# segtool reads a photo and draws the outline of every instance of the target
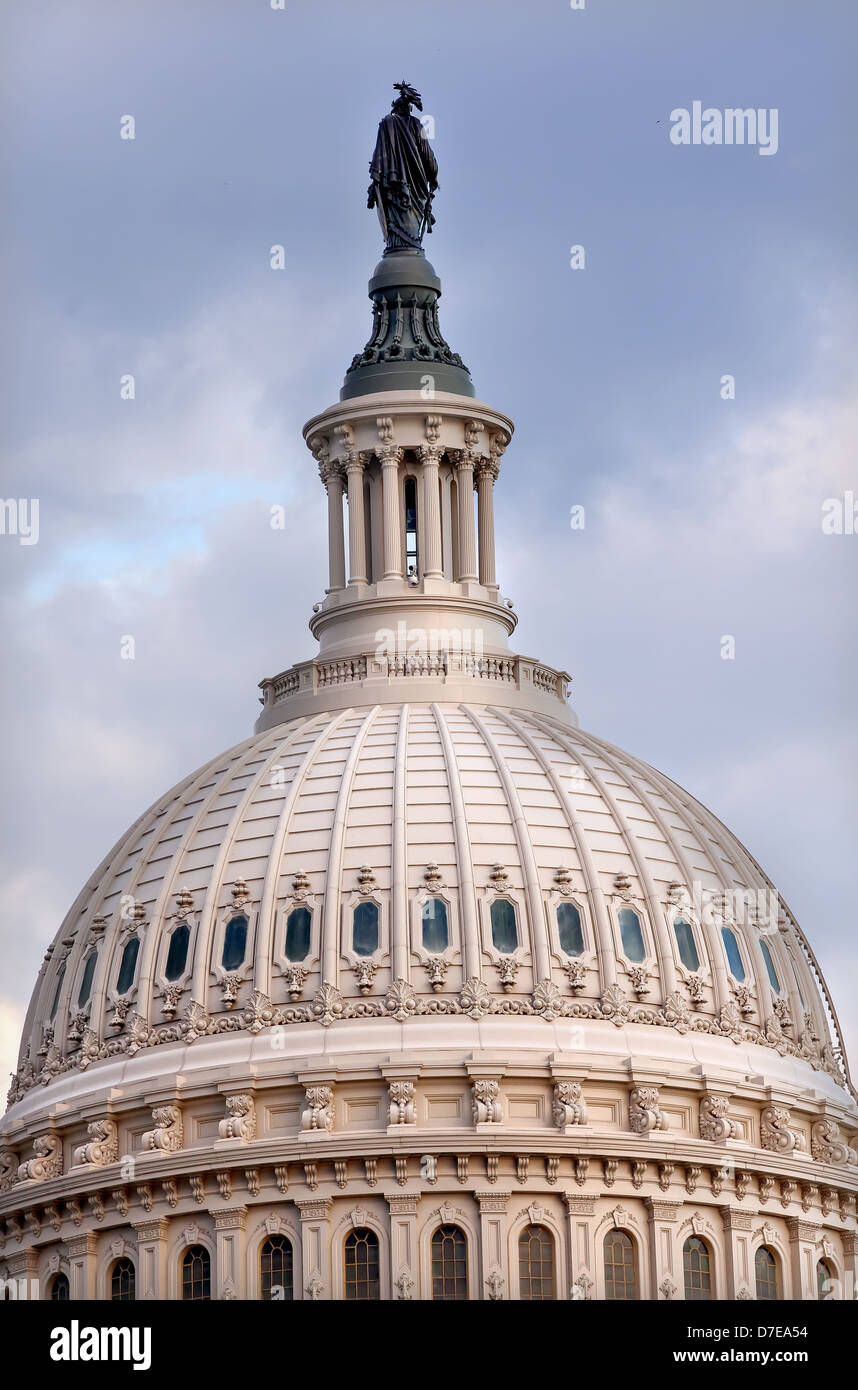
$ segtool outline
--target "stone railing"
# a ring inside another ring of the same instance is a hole
[[[368,653],[338,660],[316,660],[299,664],[284,672],[260,682],[261,702],[267,708],[300,694],[313,694],[331,687],[381,681],[392,682],[413,679],[452,681],[495,682],[519,689],[532,688],[565,703],[568,698],[570,682],[569,673],[556,671],[530,659],[517,656],[501,657],[442,651],[428,654],[409,654],[399,657],[378,656]]]

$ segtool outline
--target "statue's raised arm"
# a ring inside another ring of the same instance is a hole
[[[371,182],[368,193],[368,207],[377,209],[388,252],[407,250],[421,251],[423,234],[430,231],[435,221],[431,208],[433,195],[437,188],[437,162],[421,122],[411,112],[412,105],[422,112],[421,95],[405,81],[393,85],[399,94],[392,104],[391,113],[380,120],[375,151],[370,164]]]

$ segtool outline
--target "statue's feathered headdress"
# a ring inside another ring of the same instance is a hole
[[[422,101],[420,93],[412,86],[404,81],[394,84],[394,89],[400,93],[400,99],[404,100],[422,112]]]

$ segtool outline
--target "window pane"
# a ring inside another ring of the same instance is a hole
[[[766,968],[770,984],[776,993],[780,994],[780,983],[775,968],[768,944],[762,937],[759,937],[759,944]]]
[[[560,946],[564,953],[570,956],[580,956],[584,950],[583,932],[580,912],[576,905],[570,902],[565,902],[558,905],[557,912],[557,923]]]
[[[698,1237],[691,1237],[685,1241],[683,1249],[683,1258],[685,1293],[686,1300],[697,1301],[704,1301],[712,1299],[710,1254],[707,1244]]]
[[[134,1264],[129,1258],[123,1257],[114,1263],[111,1273],[111,1286],[110,1301],[135,1301],[136,1272]]]
[[[690,971],[694,972],[698,970],[700,965],[699,957],[692,928],[689,922],[681,918],[677,918],[674,922],[674,932],[676,937],[681,963]]]
[[[260,1253],[261,1297],[262,1301],[293,1301],[293,1255],[291,1242],[284,1236],[278,1235],[265,1240]]]
[[[188,925],[184,923],[175,929],[171,935],[165,970],[165,975],[168,980],[175,980],[183,974],[186,963],[190,932]]]
[[[374,1232],[365,1228],[360,1228],[353,1231],[347,1238],[345,1244],[345,1298],[351,1301],[380,1301],[379,1264],[379,1252],[378,1239]]]
[[[58,975],[56,985],[53,1001],[50,1013],[50,1020],[53,1021],[57,1011],[61,991],[65,974],[65,965],[63,965]]]
[[[67,1276],[63,1273],[58,1273],[54,1278],[51,1285],[50,1296],[51,1301],[68,1301],[70,1293],[69,1282]]]
[[[195,1245],[186,1251],[182,1261],[182,1286],[181,1297],[183,1301],[209,1301],[211,1297],[211,1263],[208,1251],[203,1246]]]
[[[721,930],[729,967],[731,973],[738,982],[743,982],[745,978],[745,970],[741,955],[735,935],[731,928],[723,926]]]
[[[97,951],[93,951],[87,959],[78,997],[78,1008],[82,1008],[87,1002],[90,996],[93,978],[97,961]]]
[[[126,944],[122,955],[116,988],[118,994],[123,994],[133,985],[140,942],[138,937],[132,937]]]
[[[287,959],[294,962],[304,960],[308,954],[310,947],[311,913],[306,907],[300,907],[292,910],[287,917],[285,951]]]
[[[371,955],[378,949],[379,941],[379,913],[378,906],[372,902],[362,902],[354,909],[353,922],[353,949],[355,954],[365,956]]]
[[[636,912],[632,908],[625,907],[619,910],[618,916],[624,955],[631,963],[642,963],[645,958],[645,949],[640,920]]]
[[[604,1247],[605,1300],[633,1301],[637,1298],[635,1254],[631,1239],[623,1231],[613,1230],[605,1236]]]
[[[433,1233],[431,1247],[432,1299],[439,1301],[464,1301],[468,1300],[467,1277],[467,1250],[465,1237],[461,1229],[455,1226],[441,1226]]]
[[[521,1300],[551,1300],[555,1298],[554,1270],[554,1242],[550,1233],[544,1226],[532,1225],[524,1229],[519,1238],[519,1295]]]
[[[434,897],[425,902],[422,909],[422,941],[423,949],[433,953],[442,952],[448,948],[449,940],[446,904],[440,899]]]
[[[775,1301],[780,1298],[778,1286],[778,1273],[776,1257],[766,1246],[758,1248],[755,1257],[756,1294],[757,1299]]]
[[[493,944],[496,951],[506,954],[516,951],[518,944],[515,910],[513,903],[504,899],[497,899],[491,903],[490,912],[490,918]]]
[[[822,1259],[817,1262],[816,1270],[817,1276],[817,1292],[819,1300],[829,1300],[833,1298],[833,1290],[831,1284],[833,1277],[831,1269],[826,1260]]]
[[[236,969],[244,962],[248,924],[246,916],[238,916],[231,919],[226,926],[221,964],[223,969],[232,971]]]

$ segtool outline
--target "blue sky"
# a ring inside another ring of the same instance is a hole
[[[293,3],[275,12],[265,0],[83,0],[75,6],[33,0],[4,14],[3,174],[13,193],[3,232],[8,331],[3,352],[3,496],[40,498],[39,545],[0,538],[4,664],[3,980],[0,984],[0,1067],[6,1072],[42,953],[85,877],[140,810],[186,772],[250,732],[259,679],[313,653],[306,619],[326,584],[324,496],[299,428],[336,398],[346,365],[368,336],[367,280],[381,248],[365,196],[376,124],[403,76],[419,88],[434,125],[441,184],[428,252],[443,281],[442,328],[471,368],[478,395],[517,421],[496,493],[500,580],[521,616],[515,648],[569,670],[581,724],[652,762],[703,800],[749,845],[800,919],[829,977],[854,1058],[858,1055],[858,948],[855,941],[856,728],[856,537],[822,535],[822,501],[858,488],[856,464],[856,162],[851,114],[858,14],[851,0],[723,0],[716,6],[679,0],[504,3]],[[693,104],[778,108],[779,150],[671,145],[670,112]],[[288,508],[285,532],[267,524],[274,503]],[[585,245],[586,270],[569,269],[570,245]],[[285,245],[286,270],[269,269],[269,247]],[[120,401],[119,378],[135,375],[135,401]],[[586,529],[568,528],[573,504],[586,506]],[[722,635],[735,636],[736,660],[720,660]],[[135,636],[135,661],[120,660],[120,638]],[[736,400],[720,399],[722,375],[735,376]],[[118,136],[124,114],[136,120],[135,141]]]

